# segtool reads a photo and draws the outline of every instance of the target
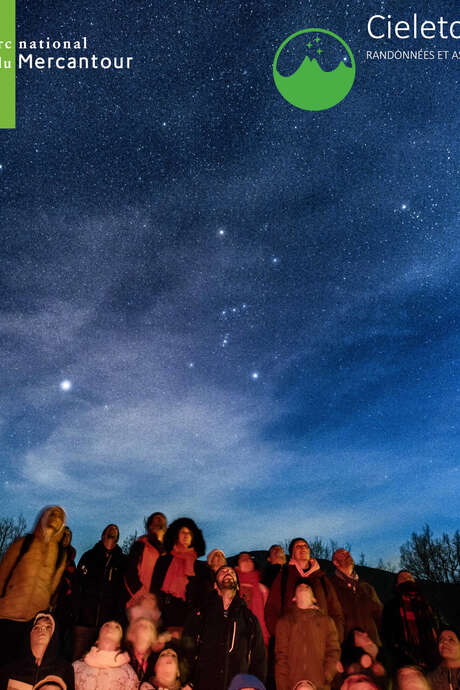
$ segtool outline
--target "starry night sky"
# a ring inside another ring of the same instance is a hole
[[[366,50],[460,49],[460,40],[372,40],[367,34],[367,18],[382,11],[396,18],[457,19],[451,2],[407,4],[403,11],[375,0],[323,1],[224,0],[55,2],[17,0],[17,40],[88,38],[88,54],[134,56],[133,69],[121,71],[21,70],[17,72],[17,130],[0,132],[0,309],[1,367],[0,406],[2,515],[24,514],[30,526],[42,505],[57,502],[65,507],[79,554],[95,542],[107,522],[119,523],[122,537],[142,528],[143,517],[160,509],[171,519],[188,514],[202,527],[209,549],[263,548],[299,534],[350,543],[356,559],[362,550],[372,566],[380,557],[397,561],[400,545],[428,521],[436,533],[457,528],[460,454],[459,423],[459,60],[366,61]],[[272,80],[272,61],[280,42],[297,30],[316,26],[336,32],[348,42],[358,64],[356,81],[345,101],[330,110],[315,113],[298,110],[280,97]]]

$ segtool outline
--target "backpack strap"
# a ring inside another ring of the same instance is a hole
[[[1,598],[5,598],[7,588],[14,571],[22,558],[29,548],[35,535],[28,533],[24,538],[18,555],[5,580],[0,597]]]

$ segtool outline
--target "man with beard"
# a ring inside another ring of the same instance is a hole
[[[108,524],[102,532],[101,540],[90,550],[83,554],[78,564],[77,571],[80,590],[80,604],[77,624],[74,629],[74,639],[73,658],[78,659],[94,642],[97,636],[97,632],[101,625],[110,620],[124,622],[123,591],[123,577],[126,557],[117,543],[119,539],[119,531],[116,524]]]
[[[230,681],[237,673],[249,673],[264,681],[266,673],[266,657],[264,641],[258,620],[249,610],[244,601],[238,594],[239,584],[235,569],[225,565],[216,570],[216,594],[210,598],[205,608],[195,610],[186,622],[182,639],[182,647],[186,665],[185,680],[196,690],[227,690]]]
[[[150,515],[146,521],[146,534],[143,535],[133,543],[128,558],[124,581],[129,600],[135,595],[145,594],[150,593],[152,576],[158,558],[166,552],[163,542],[167,526],[167,521],[165,515],[160,512],[155,512]]]

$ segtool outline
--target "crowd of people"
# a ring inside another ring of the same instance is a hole
[[[308,541],[301,536],[291,540],[287,555],[280,544],[269,547],[266,565],[260,573],[249,551],[240,553],[231,567],[222,549],[215,547],[207,555],[204,536],[192,518],[178,518],[168,526],[165,514],[156,511],[146,521],[146,533],[134,542],[127,556],[119,546],[119,528],[113,523],[103,528],[100,541],[75,563],[76,554],[64,510],[57,505],[44,509],[33,532],[14,541],[0,562],[0,690],[48,689],[89,690],[383,690],[460,690],[460,641],[456,630],[438,617],[411,573],[403,570],[395,578],[394,597],[383,606],[374,588],[359,578],[349,550],[338,548],[332,556],[333,572],[326,574],[310,551]]]

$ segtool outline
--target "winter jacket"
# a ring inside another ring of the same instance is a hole
[[[83,660],[75,661],[73,664],[75,675],[75,686],[76,690],[137,690],[139,682],[135,672],[129,663],[129,655],[120,651],[106,651],[100,650],[96,647],[92,647]]]
[[[433,671],[427,675],[428,680],[432,689],[433,690],[460,690],[460,668],[450,668],[440,665]]]
[[[228,609],[224,611],[221,597],[216,594],[208,600],[206,608],[194,611],[186,623],[181,641],[184,664],[184,683],[193,682],[195,690],[226,690],[232,678],[239,673],[249,673],[264,681],[266,673],[266,653],[262,634],[258,620],[248,609],[241,597],[235,596]]]
[[[261,582],[263,584],[270,589],[276,577],[279,573],[282,567],[282,564],[277,564],[267,563],[263,571]]]
[[[276,624],[279,618],[290,608],[294,606],[292,600],[294,595],[296,582],[300,579],[300,575],[295,565],[284,565],[275,579],[271,588],[265,609],[265,620],[270,633],[275,634]],[[316,569],[312,574],[304,578],[305,582],[312,587],[318,606],[322,610],[334,620],[340,641],[342,643],[344,626],[342,609],[333,585],[330,580],[321,569]]]
[[[173,554],[167,554],[160,557],[157,562],[155,568],[152,578],[151,590],[157,597],[163,613],[162,618],[165,627],[182,627],[191,611],[202,603],[201,602],[206,600],[207,584],[204,578],[203,574],[208,565],[203,562],[195,560],[194,565],[195,576],[190,577],[186,589],[186,600],[184,600],[162,591],[162,586],[169,568],[173,560]]]
[[[336,665],[340,658],[340,646],[336,626],[331,617],[326,615],[320,610],[311,608],[304,610],[294,607],[278,621],[276,628],[275,643],[275,674],[277,690],[291,690],[297,682],[303,679],[312,681],[318,689],[328,687],[336,673]]]
[[[26,646],[23,657],[3,667],[0,673],[0,690],[7,690],[9,680],[15,680],[30,686],[31,688],[46,676],[53,675],[63,679],[67,686],[68,690],[74,690],[74,672],[71,664],[58,656],[59,652],[59,637],[57,629],[55,628],[42,659],[40,666],[37,666],[36,662],[31,650],[30,641],[30,632],[32,628],[33,620],[28,627],[28,632]]]
[[[133,597],[136,593],[146,593],[150,592],[153,572],[159,556],[163,554],[165,550],[163,544],[155,536],[143,535],[136,541],[132,545],[127,561],[124,580],[126,589],[129,597]]]
[[[126,557],[119,546],[115,546],[113,550],[107,551],[101,540],[90,550],[83,554],[79,562],[77,570],[80,589],[80,609],[78,619],[78,625],[90,627],[98,627],[110,620],[123,621],[124,586],[123,580],[125,561]]]
[[[382,622],[382,638],[392,658],[392,662],[395,668],[405,665],[418,665],[426,669],[433,669],[439,659],[437,648],[436,632],[438,627],[436,616],[420,590],[417,583],[405,582],[398,586],[396,596],[387,602],[384,607]],[[412,594],[409,610],[405,599],[407,594]],[[414,625],[417,629],[414,636]]]
[[[0,618],[5,619],[24,622],[28,621],[39,611],[47,609],[52,595],[58,586],[66,565],[66,553],[60,546],[60,541],[63,535],[65,518],[65,513],[61,508],[63,519],[62,527],[57,532],[51,532],[46,526],[49,514],[55,506],[44,510],[40,516],[32,535],[16,539],[8,549],[0,565]]]
[[[383,605],[378,596],[374,588],[369,584],[360,580],[353,581],[352,578],[342,577],[336,573],[330,579],[333,585],[342,608],[344,619],[344,637],[346,638],[351,630],[358,627],[363,629],[377,645],[381,645],[379,630],[381,623]]]

